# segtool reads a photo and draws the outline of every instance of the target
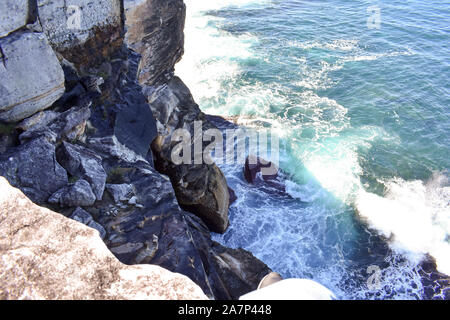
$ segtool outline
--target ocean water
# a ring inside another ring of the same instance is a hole
[[[185,56],[176,67],[176,73],[187,83],[203,112],[237,118],[240,125],[255,128],[268,128],[280,136],[280,167],[287,176],[288,197],[267,193],[244,182],[241,165],[221,165],[231,187],[240,197],[230,210],[231,227],[224,235],[215,235],[214,239],[229,246],[246,248],[284,277],[309,278],[324,284],[340,298],[355,299],[421,299],[423,290],[418,265],[427,253],[436,259],[439,271],[450,275],[450,80],[450,3],[445,1],[418,1],[319,0],[313,1],[287,0],[283,1],[255,0],[185,0],[188,9]],[[377,21],[369,18],[379,10],[379,28],[372,28]]]

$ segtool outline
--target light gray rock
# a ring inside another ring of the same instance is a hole
[[[76,176],[86,180],[91,186],[97,200],[101,200],[104,193],[107,175],[102,165],[102,159],[90,150],[82,146],[64,142],[57,151],[57,157],[58,161],[72,176]]]
[[[48,200],[49,203],[54,204],[58,204],[62,207],[76,207],[81,206],[86,207],[91,206],[95,203],[96,199],[95,194],[94,194],[90,185],[86,180],[80,179],[74,183],[59,190],[52,195]]]
[[[105,230],[101,225],[94,221],[91,215],[86,211],[79,207],[74,210],[74,211],[70,217],[68,217],[72,219],[99,231],[100,237],[104,240],[106,236],[106,232]]]
[[[120,23],[120,0],[73,0],[69,2],[64,0],[38,0],[39,19],[41,24],[51,43],[59,48],[68,48],[72,47],[74,43],[82,44],[90,38],[95,28],[104,27],[112,24],[116,24]]]
[[[194,282],[183,276],[154,265],[142,265],[128,266],[119,262],[107,248],[95,230],[47,209],[36,206],[18,190],[11,187],[6,180],[0,177],[0,229],[0,299],[16,300],[21,299],[56,300],[92,300],[159,299],[164,300],[183,299],[208,299]]]
[[[64,56],[68,61],[73,63],[78,67],[91,67],[94,65],[101,65],[109,55],[120,47],[123,42],[122,35],[122,29],[121,0],[37,0],[39,15],[39,20],[43,30],[53,48]]]
[[[0,65],[0,120],[7,122],[17,122],[51,106],[54,102],[62,96],[65,90],[64,83],[64,73],[55,54],[46,39],[45,35],[41,34],[21,31],[12,34],[5,38],[0,39],[0,46],[3,52],[4,60]]]
[[[26,0],[0,0],[0,38],[6,36],[12,32],[17,30],[23,27],[34,20],[35,13],[35,9],[33,5],[34,1]]]

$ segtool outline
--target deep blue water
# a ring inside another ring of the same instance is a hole
[[[287,186],[291,197],[281,197],[262,192],[244,182],[241,165],[221,165],[231,186],[240,198],[230,211],[231,226],[225,235],[216,235],[214,239],[233,247],[245,247],[285,277],[311,278],[327,286],[341,298],[379,298],[412,299],[421,297],[422,285],[416,267],[427,252],[436,259],[440,271],[450,274],[450,187],[448,176],[450,165],[450,1],[346,1],[342,0],[316,1],[215,0],[209,1],[187,0],[188,16],[186,31],[186,54],[176,71],[190,87],[203,112],[225,116],[239,116],[238,123],[251,128],[269,128],[281,138],[281,168],[288,176]],[[374,265],[381,269],[380,287],[367,288],[367,268]],[[367,22],[374,5],[380,12],[379,28],[369,28]],[[379,234],[388,240],[381,242]]]

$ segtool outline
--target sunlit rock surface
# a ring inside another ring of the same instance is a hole
[[[185,276],[170,272],[158,266],[148,265],[127,266],[119,262],[106,247],[96,230],[44,208],[39,207],[26,198],[20,191],[11,187],[4,178],[0,179],[0,299],[207,299],[201,289]]]

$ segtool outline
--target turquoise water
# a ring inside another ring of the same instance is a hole
[[[421,297],[422,284],[417,272],[418,264],[427,253],[436,258],[440,272],[450,274],[450,186],[448,175],[450,164],[450,3],[443,1],[311,1],[187,0],[186,54],[175,70],[188,85],[203,111],[224,116],[239,116],[238,123],[251,128],[269,128],[281,138],[280,168],[288,175],[287,185],[290,198],[267,194],[243,182],[241,166],[222,165],[230,186],[238,192],[239,200],[230,210],[231,227],[224,236],[215,235],[215,239],[229,246],[246,248],[285,277],[311,278],[327,286],[342,298],[379,298],[412,299]],[[381,271],[377,288],[367,286],[368,266],[378,266]],[[367,22],[372,12],[368,8],[375,5],[380,9],[380,28],[369,28]]]

